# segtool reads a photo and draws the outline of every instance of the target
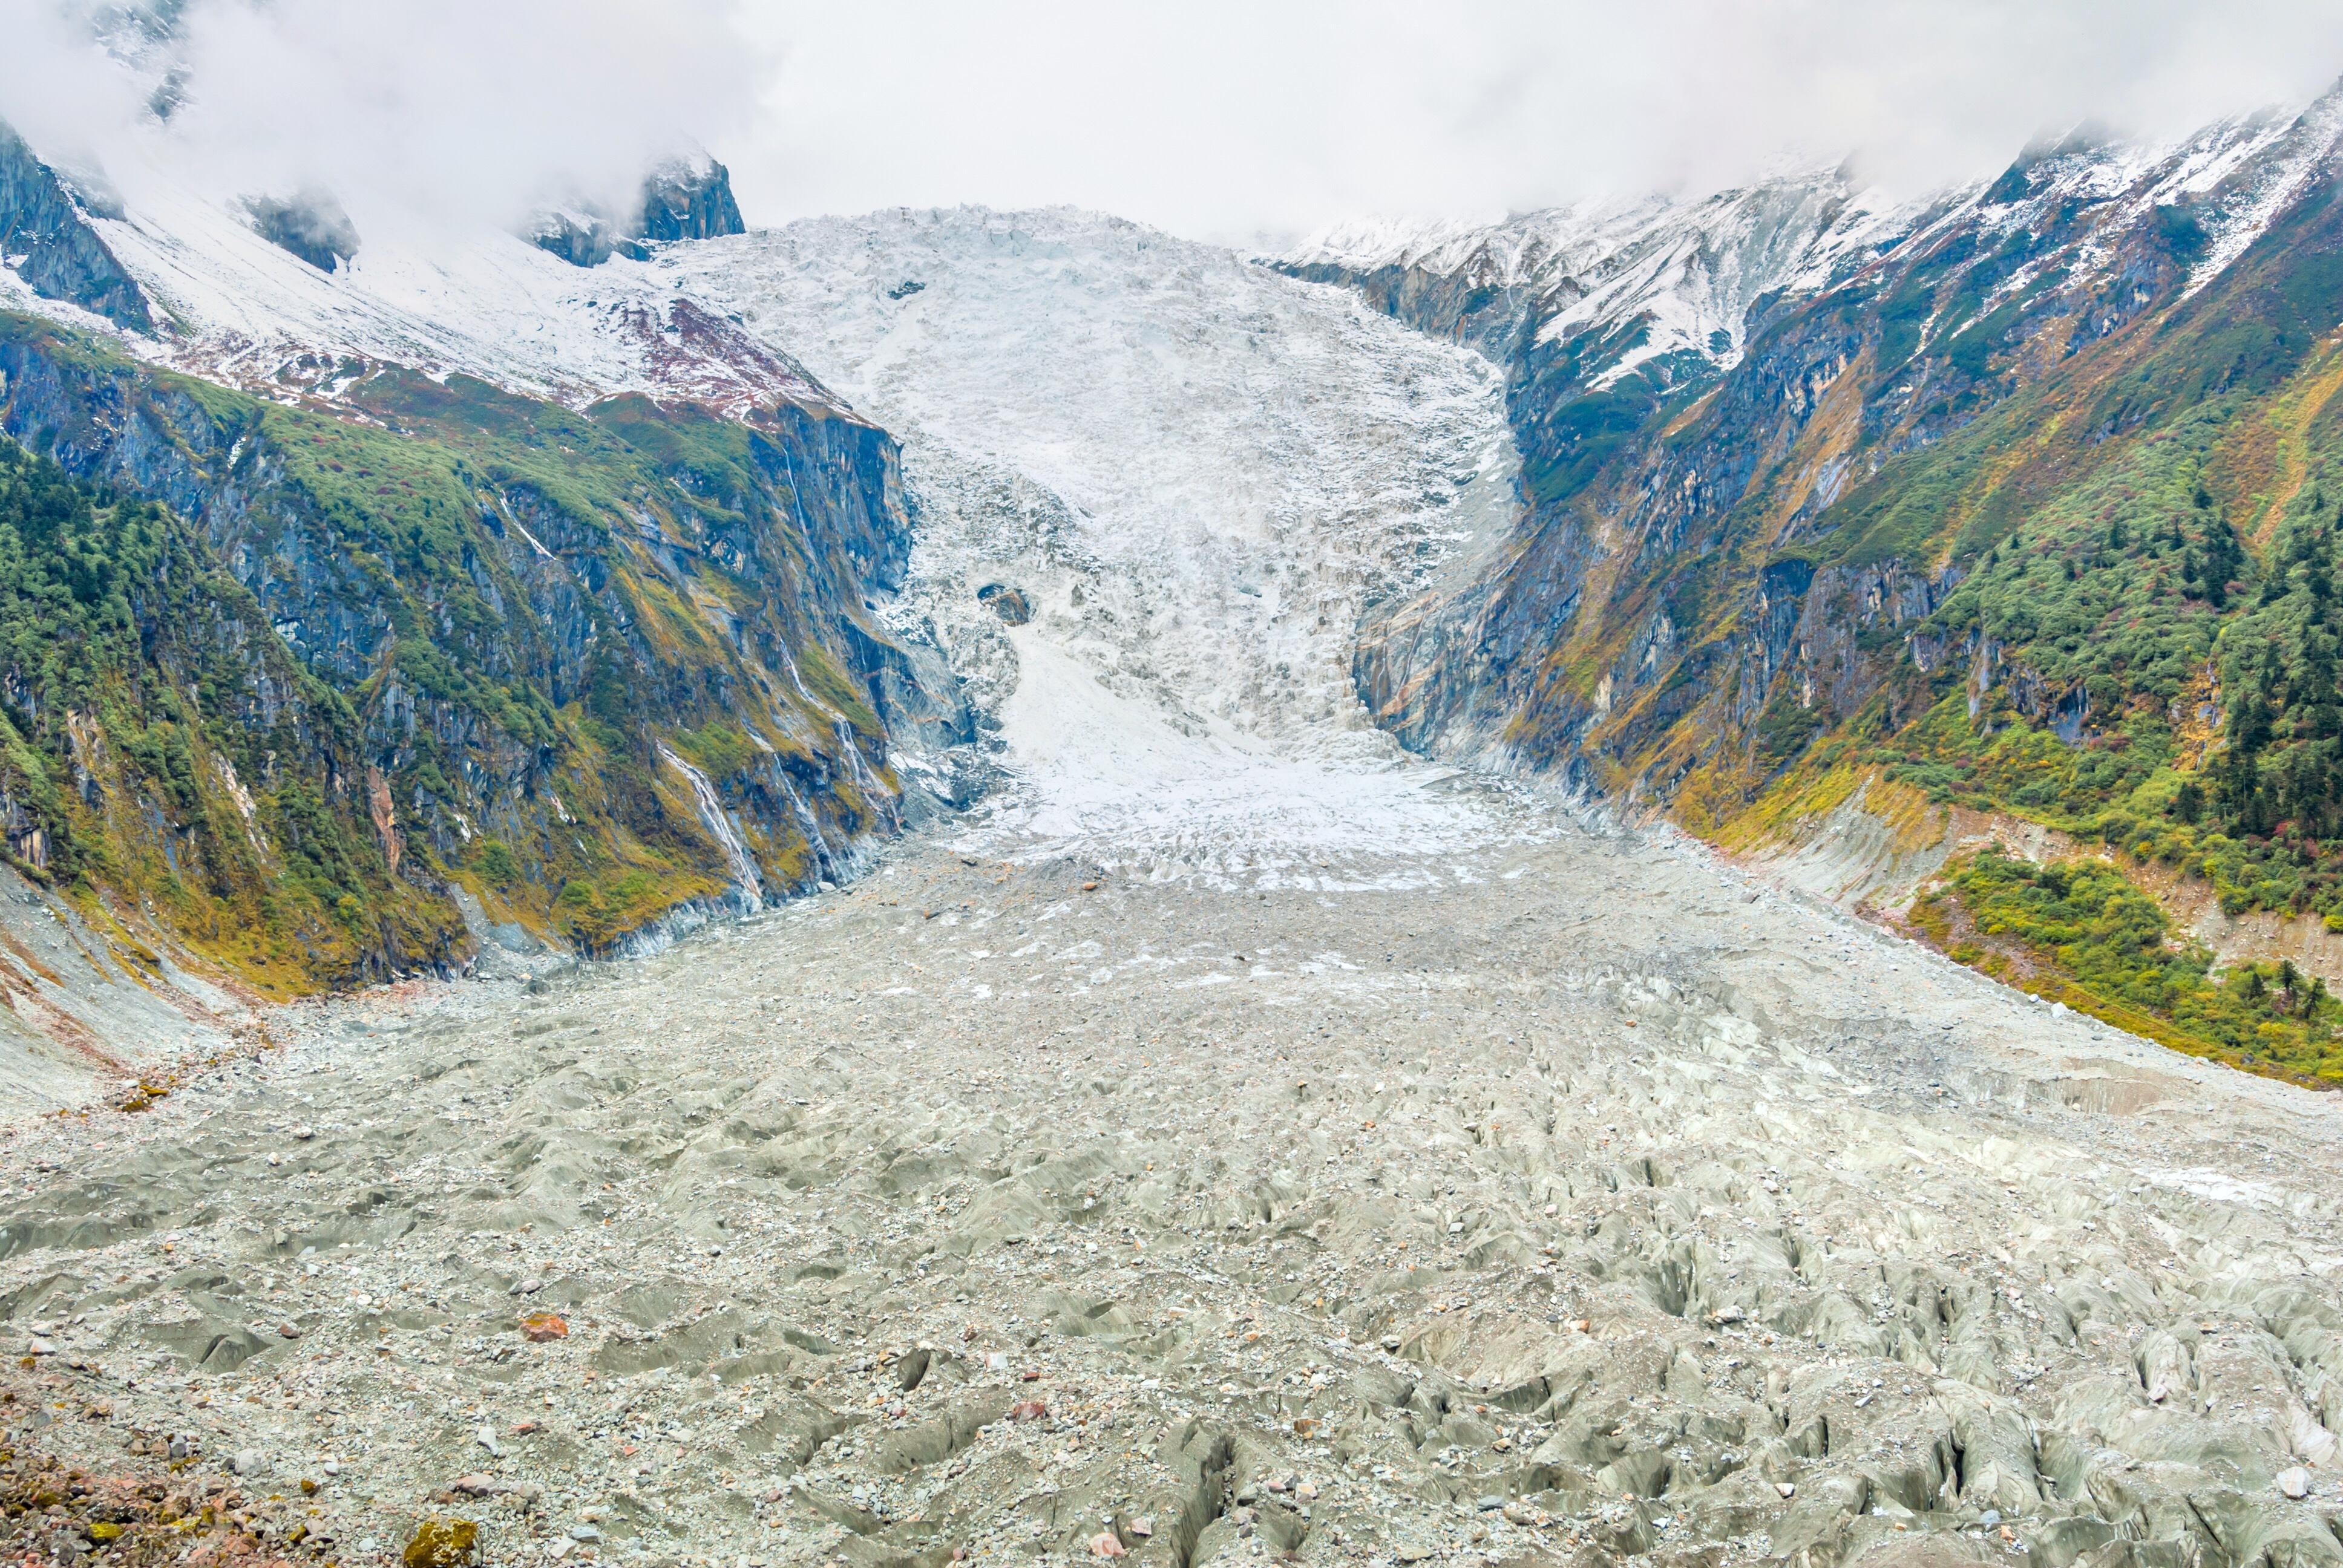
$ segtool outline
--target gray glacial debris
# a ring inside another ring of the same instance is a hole
[[[1171,1564],[1287,1552],[1309,1560],[1594,1560],[1720,1550],[1799,1563],[2011,1560],[2092,1566],[2332,1562],[2333,1381],[2343,1366],[2335,1106],[2060,1019],[1896,942],[1859,938],[1853,964],[1813,964],[1808,937],[1845,928],[1665,843],[1553,831],[1525,809],[1492,804],[1482,847],[1442,859],[1322,855],[1228,889],[1049,859],[1007,865],[915,839],[859,889],[781,906],[630,964],[417,987],[316,1009],[286,1050],[204,1072],[145,1113],[15,1123],[0,1144],[0,1322],[50,1349],[0,1383],[115,1412],[51,1430],[95,1457],[138,1432],[202,1433],[196,1470],[317,1480],[314,1528],[347,1541],[407,1539],[400,1515],[455,1497],[497,1553],[834,1560],[1130,1556]]]
[[[248,1000],[186,970],[166,955],[145,950],[91,922],[72,901],[28,881],[14,869],[0,868],[0,1119],[82,1103],[106,1085],[123,1085],[151,1070],[160,1074],[177,1058],[215,1056],[236,1049],[259,1021]]]

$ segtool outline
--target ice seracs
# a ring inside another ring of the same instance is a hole
[[[1368,602],[1412,588],[1451,555],[1502,525],[1515,502],[1513,458],[1494,369],[1470,350],[1407,331],[1341,291],[1285,277],[1229,251],[1089,213],[962,209],[823,219],[659,255],[652,275],[799,355],[821,380],[900,437],[919,532],[910,598],[980,675],[996,670],[1006,757],[1023,784],[989,819],[990,844],[1151,856],[1229,876],[1324,853],[1422,853],[1489,830],[1477,808],[1375,729],[1348,670],[1353,629]],[[1028,602],[1029,623],[1008,627],[985,600],[992,588],[1012,588]]]

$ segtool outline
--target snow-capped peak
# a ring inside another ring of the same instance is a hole
[[[1738,357],[1752,307],[1768,293],[1821,286],[1902,233],[1918,209],[1851,186],[1838,170],[1793,170],[1751,186],[1697,197],[1664,194],[1631,200],[1598,200],[1523,213],[1488,226],[1378,220],[1333,226],[1280,260],[1292,268],[1337,267],[1363,275],[1393,266],[1454,279],[1468,287],[1518,291],[1543,339],[1621,337],[1593,377],[1596,386],[1621,378],[1649,359],[1685,352],[1721,366]]]

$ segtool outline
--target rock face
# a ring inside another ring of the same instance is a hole
[[[1026,596],[1016,588],[998,583],[989,583],[977,591],[978,601],[990,609],[1007,626],[1022,626],[1029,623],[1032,618],[1031,605]]]
[[[12,445],[0,449],[0,535],[8,548],[0,582],[0,843],[22,874],[60,890],[106,888],[182,944],[273,987],[307,971],[338,980],[449,967],[458,957],[465,930],[424,859],[399,857],[397,839],[378,835],[365,786],[376,774],[350,706],[296,660],[256,598],[234,580],[187,521],[152,503],[110,503]]]
[[[847,873],[867,836],[898,826],[907,808],[890,762],[890,725],[953,743],[968,729],[948,675],[878,621],[866,604],[901,578],[909,544],[892,439],[832,406],[770,407],[753,424],[621,398],[584,414],[381,367],[347,389],[368,423],[277,406],[143,368],[70,333],[0,317],[0,427],[86,479],[161,503],[187,522],[298,664],[345,695],[356,732],[337,787],[362,808],[387,868],[424,889],[469,889],[494,921],[515,920],[588,951],[640,942],[719,905],[745,906]],[[368,979],[418,961],[394,944],[318,980]],[[558,467],[531,457],[548,440],[568,448]]]
[[[325,273],[332,273],[356,256],[360,244],[356,227],[337,199],[328,192],[308,191],[288,199],[257,197],[246,204],[256,231],[274,244]]]
[[[579,267],[596,266],[616,256],[643,260],[652,245],[736,235],[747,232],[724,165],[712,159],[675,158],[659,164],[644,180],[639,211],[623,218],[588,206],[548,214],[529,237],[539,247]]]
[[[639,237],[655,244],[744,234],[746,226],[731,189],[728,167],[715,160],[672,159],[658,167],[645,181]]]
[[[3,148],[10,255],[26,278],[0,316],[0,432],[58,464],[93,496],[157,504],[196,572],[216,572],[249,611],[233,631],[249,658],[165,721],[186,728],[192,774],[183,799],[156,795],[151,767],[49,811],[30,769],[0,776],[0,823],[24,865],[156,914],[142,940],[281,990],[349,984],[468,963],[478,943],[603,953],[660,944],[698,921],[849,876],[875,838],[969,794],[982,768],[963,766],[976,728],[930,628],[898,611],[910,542],[896,442],[818,386],[785,351],[639,268],[593,301],[502,235],[427,254],[388,239],[350,269],[360,239],[337,201],[316,191],[219,206],[200,195],[134,222],[11,138]],[[567,219],[568,261],[740,230],[725,170],[709,159],[660,166],[623,222],[592,212]],[[316,684],[337,739],[246,752],[224,729],[256,699],[244,675],[277,664]],[[357,837],[284,920],[253,913],[297,838],[290,776]],[[69,770],[85,748],[55,706],[16,726],[49,771]],[[134,326],[166,322],[136,355],[55,297]],[[916,794],[895,769],[898,741],[922,754]],[[160,859],[110,852],[152,840]],[[206,833],[241,817],[250,835]],[[240,937],[269,930],[265,956]]]
[[[621,237],[606,216],[588,211],[561,211],[544,216],[528,236],[536,246],[581,269],[598,266],[624,249],[630,256],[639,254],[639,248]]]
[[[54,168],[44,163],[5,121],[0,121],[0,252],[10,258],[8,265],[42,297],[69,302],[130,331],[147,331],[151,320],[145,296],[87,220],[85,206]]]

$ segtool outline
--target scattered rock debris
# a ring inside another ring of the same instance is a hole
[[[1747,886],[1670,845],[1572,835],[1401,875],[1334,867],[1226,888],[1107,866],[1001,866],[908,844],[866,882],[629,962],[288,1009],[284,1049],[186,1070],[138,1114],[34,1119],[0,1131],[0,1558],[67,1563],[678,1564],[1239,1561],[1597,1563],[2017,1561],[2048,1568],[2332,1562],[2343,1341],[2336,1102],[2206,1067],[2036,1009],[1883,937]],[[1818,967],[1806,939],[1826,931],[1852,957]]]

